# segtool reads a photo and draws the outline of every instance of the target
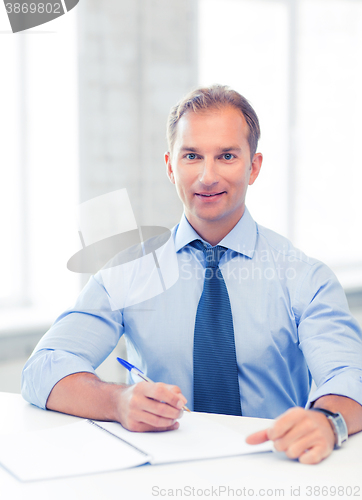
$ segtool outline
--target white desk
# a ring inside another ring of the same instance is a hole
[[[220,459],[214,459],[159,466],[143,466],[130,470],[70,478],[26,483],[19,482],[0,466],[0,500],[56,499],[69,500],[78,499],[90,500],[95,499],[140,500],[168,498],[249,498],[258,497],[291,499],[300,498],[327,499],[334,498],[362,499],[362,432],[351,437],[346,445],[317,466],[309,466],[288,460],[283,454],[269,453]],[[0,433],[7,434],[20,430],[27,431],[65,425],[77,418],[53,412],[44,411],[26,403],[19,394],[0,393]],[[267,427],[268,420],[240,417],[231,417],[207,414],[207,418],[212,418],[242,433],[248,433]],[[322,490],[312,489],[319,486],[328,488],[322,496]],[[341,488],[333,496],[333,486]],[[300,496],[295,490],[300,487]],[[284,490],[284,495],[276,490]],[[290,494],[293,487],[294,494]]]

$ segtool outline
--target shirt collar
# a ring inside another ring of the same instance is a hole
[[[230,249],[251,258],[253,257],[255,249],[257,236],[257,226],[246,207],[245,208],[244,214],[232,230],[220,241],[219,245]],[[176,231],[175,242],[175,248],[177,252],[196,239],[204,241],[193,228],[188,221],[184,213]]]

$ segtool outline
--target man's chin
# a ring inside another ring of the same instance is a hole
[[[201,221],[203,221],[206,223],[211,223],[215,222],[216,223],[223,220],[228,215],[224,213],[226,212],[221,212],[213,210],[198,210],[192,212],[192,217],[196,218]]]
[[[185,213],[188,220],[193,226],[192,220],[197,224],[201,224],[201,223],[210,225],[215,224],[224,224],[228,225],[232,223],[236,224],[243,214],[245,207],[246,206],[240,207],[236,210],[221,210],[220,207],[195,207],[191,210],[186,210],[185,208]]]

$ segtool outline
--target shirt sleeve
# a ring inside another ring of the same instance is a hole
[[[96,275],[92,277],[81,293],[73,309],[69,309],[58,318],[50,329],[42,338],[24,367],[22,375],[22,396],[29,402],[44,409],[49,395],[55,384],[68,375],[81,372],[95,373],[95,369],[103,362],[116,346],[124,330],[122,314],[121,310],[112,310],[108,295],[101,281]]]
[[[344,291],[333,272],[324,264],[317,262],[310,269],[300,288],[295,313],[298,325],[299,346],[303,353],[317,388],[311,397],[308,406],[317,399],[325,395],[332,394],[349,397],[362,405],[362,333],[357,321],[351,316]]]

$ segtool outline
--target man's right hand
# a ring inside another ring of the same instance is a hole
[[[64,377],[54,386],[48,398],[46,405],[48,409],[96,420],[118,421],[127,429],[138,432],[172,430],[177,429],[179,425],[176,420],[181,417],[183,412],[182,408],[187,402],[179,387],[162,383],[143,382],[133,385],[119,385],[103,382],[93,373],[81,372]]]
[[[129,430],[137,432],[175,430],[180,426],[176,419],[181,418],[183,412],[182,408],[187,402],[186,398],[183,396],[179,387],[162,383],[141,382],[127,387],[123,386],[120,391],[118,410],[120,423]]]

